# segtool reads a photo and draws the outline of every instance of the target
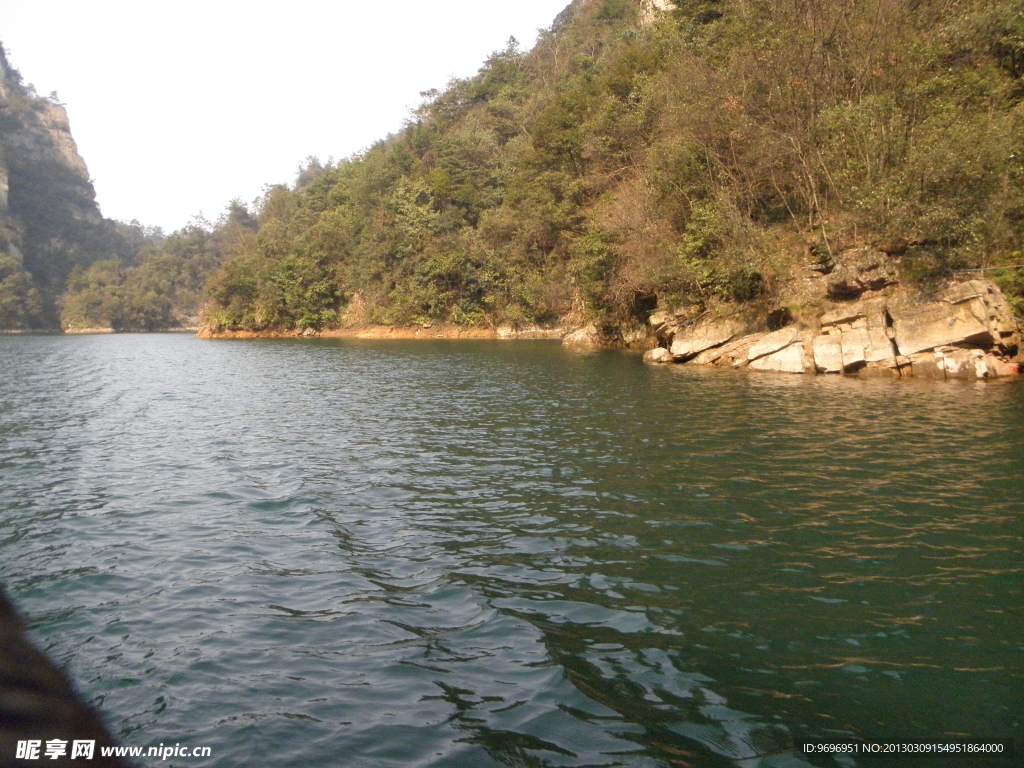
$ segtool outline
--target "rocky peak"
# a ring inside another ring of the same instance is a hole
[[[2,269],[11,270],[11,260],[28,274],[20,283],[39,291],[42,309],[28,319],[24,312],[13,318],[0,313],[0,327],[48,327],[56,324],[56,302],[65,280],[75,266],[84,266],[117,250],[116,235],[100,213],[87,167],[72,136],[66,109],[54,100],[39,97],[12,66],[0,45],[0,258],[8,263]]]
[[[20,79],[20,76],[12,70],[7,59],[5,50],[0,44],[0,98],[7,99],[9,88],[7,84],[11,79]]]
[[[91,188],[90,176],[84,160],[80,155],[75,141],[71,133],[69,120],[66,109],[63,105],[46,100],[39,100],[33,110],[33,119],[28,120],[21,131],[12,132],[7,138],[6,145],[21,150],[24,160],[31,162],[56,162],[69,170]]]
[[[8,178],[8,186],[12,184],[11,176],[17,176],[17,166],[55,165],[67,172],[79,183],[81,194],[90,202],[79,214],[96,221],[100,219],[87,167],[72,136],[67,111],[63,105],[37,96],[32,88],[23,85],[20,74],[11,67],[0,44],[0,167]]]

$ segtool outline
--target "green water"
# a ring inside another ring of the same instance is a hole
[[[150,763],[197,766],[733,766],[737,767],[1008,765],[1006,760],[804,758],[792,748],[804,738],[950,739],[1020,739],[1024,702],[1022,566],[1024,389],[1018,382],[979,384],[870,381],[644,366],[634,354],[569,352],[550,342],[370,342],[311,340],[204,342],[180,335],[0,338],[0,575],[26,614],[39,643],[67,667],[125,744],[210,746],[213,758]]]

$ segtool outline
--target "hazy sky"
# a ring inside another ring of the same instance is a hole
[[[270,183],[293,182],[298,164],[308,156],[344,158],[398,129],[420,100],[419,93],[475,73],[486,57],[513,36],[529,48],[539,28],[548,27],[569,0],[391,0],[379,3],[351,0],[290,0],[264,5],[236,0],[174,1],[106,0],[1,0],[0,36],[13,66],[44,96],[55,90],[68,109],[72,131],[93,178],[104,216],[164,227],[169,232],[186,224],[198,213],[215,220],[232,197],[252,201]]]

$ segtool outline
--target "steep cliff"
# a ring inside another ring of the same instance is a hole
[[[9,63],[0,46],[0,329],[58,328],[57,301],[66,280],[76,266],[86,266],[97,259],[120,254],[124,246],[112,223],[102,219],[86,166],[71,135],[67,113],[61,103],[38,97]]]

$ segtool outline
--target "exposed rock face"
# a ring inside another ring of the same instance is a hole
[[[1004,359],[980,349],[969,349],[953,347],[944,347],[912,355],[908,357],[909,364],[905,369],[909,369],[912,375],[919,378],[958,379],[968,380],[994,378],[1018,374],[1019,370],[1016,365]]]
[[[866,373],[937,378],[985,379],[1016,374],[1021,367],[1014,362],[1021,351],[1020,329],[1004,296],[994,284],[984,279],[951,284],[932,301],[915,302],[906,296],[891,297],[879,295],[834,305],[820,316],[818,330],[790,325],[774,331],[742,334],[750,329],[750,322],[732,318],[705,320],[688,327],[676,327],[668,317],[654,315],[664,351],[650,350],[644,358],[650,361],[672,360],[773,372]],[[671,345],[663,340],[670,330]],[[863,285],[878,285],[867,280]]]
[[[754,362],[763,357],[772,355],[790,346],[797,340],[798,332],[795,327],[789,326],[762,336],[749,346],[747,353],[747,360]]]
[[[825,373],[837,373],[844,372],[845,368],[842,351],[842,342],[841,335],[837,333],[833,334],[826,333],[815,337],[812,342],[813,360],[817,371]]]
[[[21,130],[13,131],[5,136],[5,144],[8,151],[16,154],[21,162],[38,163],[54,163],[71,172],[82,184],[86,196],[94,198],[94,192],[90,195],[87,189],[91,189],[87,167],[78,150],[70,131],[70,125],[65,106],[44,100],[38,100],[32,107],[36,119],[22,120]],[[80,214],[100,220],[94,205]]]
[[[812,340],[815,367],[820,372],[832,373],[856,371],[868,364],[892,360],[898,354],[890,335],[885,298],[878,298],[840,307],[824,314],[821,319],[821,334]]]
[[[897,344],[902,354],[908,355],[946,345],[967,343],[985,346],[998,345],[1013,337],[1017,330],[1010,308],[1005,298],[995,285],[986,280],[973,280],[950,287],[937,301],[905,307],[894,306],[890,309]]]
[[[745,324],[737,319],[727,318],[719,320],[709,321],[701,323],[684,334],[676,333],[669,349],[674,358],[679,361],[685,361],[712,347],[716,347],[730,340],[745,330]]]
[[[21,191],[19,185],[39,186],[39,175],[49,173],[54,177],[49,180],[60,188],[55,196],[63,199],[46,201],[52,204],[57,203],[73,218],[99,224],[102,220],[95,202],[95,194],[86,165],[71,134],[67,112],[63,105],[36,97],[21,83],[20,75],[9,66],[2,48],[0,49],[0,148],[0,218],[19,214],[19,196],[41,192],[37,189]]]
[[[671,0],[640,0],[640,20],[642,25],[645,26],[653,22],[662,13],[669,10],[674,6]]]
[[[861,248],[843,252],[826,280],[826,290],[829,298],[835,300],[848,300],[857,298],[868,291],[876,291],[897,283],[898,277],[895,267],[886,253],[869,248]]]
[[[740,366],[746,362],[749,348],[756,340],[760,338],[761,334],[753,334],[740,337],[718,347],[707,349],[694,358],[692,362],[703,365]]]
[[[650,330],[642,324],[631,323],[622,325],[600,325],[591,324],[574,330],[565,327],[544,329],[536,327],[513,330],[507,327],[499,328],[497,332],[499,338],[561,338],[564,346],[601,348],[616,347],[647,348],[652,340]]]
[[[790,344],[774,352],[751,361],[748,366],[753,370],[786,373],[803,373],[808,370],[808,366],[803,343],[798,342]]]
[[[119,254],[124,245],[111,224],[101,217],[88,171],[71,135],[66,111],[62,105],[39,97],[22,83],[20,75],[10,67],[0,46],[0,258],[15,262],[16,268],[27,271],[26,283],[42,296],[41,314],[35,318],[23,318],[20,325],[13,319],[0,314],[0,327],[56,326],[56,297],[62,290],[67,276],[76,265],[85,266],[97,259]]]
[[[645,362],[656,364],[662,364],[673,363],[674,359],[669,351],[662,347],[656,347],[645,352],[643,358]]]
[[[564,336],[562,340],[563,345],[569,346],[588,347],[597,347],[602,345],[603,340],[599,331],[595,325],[591,324],[575,331]]]

